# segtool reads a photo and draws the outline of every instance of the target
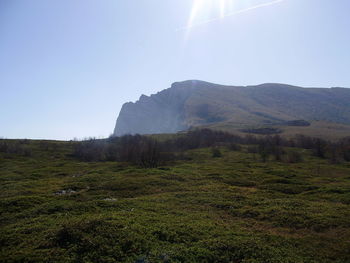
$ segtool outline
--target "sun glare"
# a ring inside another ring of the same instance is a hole
[[[220,0],[220,16],[222,19],[225,15],[226,0]]]
[[[218,14],[222,18],[224,18],[227,13],[228,12],[232,10],[227,10],[228,8],[233,6],[233,1],[236,1],[234,0],[193,0],[193,4],[190,16],[188,23],[188,27],[191,27],[194,23],[198,15],[202,12],[210,13],[214,12]],[[209,9],[213,9],[214,10],[209,10]]]
[[[200,10],[204,3],[204,1],[202,0],[194,0],[194,2],[192,8],[191,14],[188,22],[188,26],[194,25],[193,24],[194,22],[199,10]]]
[[[247,12],[257,9],[277,4],[286,0],[275,0],[265,1],[259,0],[255,1],[223,0],[192,0],[193,2],[191,13],[186,27],[179,29],[180,30],[189,30],[194,27],[200,26],[235,15],[241,14]]]

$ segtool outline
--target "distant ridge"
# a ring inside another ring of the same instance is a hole
[[[126,134],[150,134],[173,133],[195,127],[206,127],[229,130],[240,130],[250,128],[278,126],[295,123],[302,123],[294,121],[333,123],[346,126],[350,124],[350,89],[342,88],[305,88],[283,84],[269,83],[253,86],[230,86],[220,85],[198,80],[190,80],[182,82],[176,82],[169,88],[150,96],[142,95],[136,103],[129,102],[124,104],[118,117],[114,132],[115,137]]]

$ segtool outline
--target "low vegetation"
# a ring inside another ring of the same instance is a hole
[[[288,140],[278,136],[258,137],[240,137],[225,133],[206,130],[199,130],[188,133],[169,136],[128,136],[103,140],[90,140],[79,142],[0,140],[0,207],[1,219],[0,226],[1,262],[219,262],[294,262],[331,262],[341,263],[350,262],[350,139],[344,139],[338,142],[332,142],[301,136]]]

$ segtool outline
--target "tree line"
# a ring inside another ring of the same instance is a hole
[[[2,153],[9,154],[13,154],[27,157],[32,156],[32,151],[30,147],[28,146],[29,142],[30,141],[26,139],[20,140],[12,140],[0,139],[0,152]]]
[[[318,138],[314,138],[302,135],[298,135],[293,138],[287,139],[278,135],[264,136],[251,136],[253,135],[239,136],[226,132],[207,129],[198,129],[175,135],[171,139],[159,140],[149,136],[137,135],[127,135],[119,137],[112,137],[103,140],[91,139],[74,143],[74,149],[73,156],[83,161],[112,161],[127,162],[139,165],[145,168],[153,168],[168,162],[183,158],[183,153],[188,150],[193,149],[213,147],[213,157],[222,156],[218,152],[219,146],[224,146],[231,150],[242,150],[241,145],[245,145],[248,152],[258,155],[263,162],[265,162],[272,158],[277,161],[298,162],[302,161],[303,157],[298,148],[310,150],[314,156],[321,158],[328,159],[333,163],[338,163],[344,161],[350,161],[350,137],[334,142]]]

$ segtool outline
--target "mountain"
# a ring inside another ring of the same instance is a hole
[[[311,129],[318,130],[323,129],[329,133],[329,129],[343,130],[344,135],[350,134],[350,89],[342,88],[305,88],[282,84],[265,84],[254,86],[226,86],[195,80],[176,82],[169,88],[150,96],[142,95],[136,103],[129,102],[124,104],[119,115],[114,132],[115,137],[126,134],[148,134],[173,133],[195,127],[206,127],[243,132],[253,132],[260,129],[275,131],[287,132],[296,126],[306,131]]]

